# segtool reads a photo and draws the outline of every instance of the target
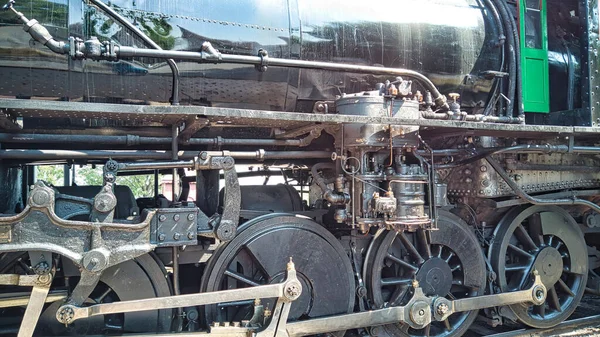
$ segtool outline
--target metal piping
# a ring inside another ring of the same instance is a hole
[[[98,0],[87,0],[99,8],[118,22],[130,30],[147,44],[153,48],[159,50],[163,50],[160,46],[143,32],[125,18],[115,11],[109,6]],[[172,93],[170,101],[172,105],[179,105],[179,70],[177,65],[173,59],[165,59],[170,68],[172,73]]]
[[[273,66],[306,69],[313,69],[348,72],[375,74],[383,75],[404,76],[410,77],[419,80],[432,94],[437,105],[445,109],[449,109],[446,99],[429,79],[422,74],[408,69],[379,67],[322,62],[287,59],[276,58],[272,58],[265,56],[250,56],[221,54],[212,48],[212,52],[205,52],[210,44],[206,41],[203,46],[207,45],[202,52],[176,51],[167,51],[143,49],[133,47],[121,46],[115,51],[119,57],[139,57],[170,58],[203,63],[217,63],[246,64],[260,66]]]
[[[74,59],[113,60],[129,57],[147,57],[165,59],[177,59],[202,63],[215,63],[244,64],[254,65],[261,71],[265,71],[268,66],[308,69],[314,69],[334,71],[410,77],[420,81],[433,96],[436,105],[449,111],[449,106],[445,97],[439,91],[430,79],[418,72],[406,69],[355,65],[276,58],[270,58],[265,50],[260,50],[258,56],[230,55],[220,53],[208,42],[203,43],[201,52],[155,50],[116,45],[110,42],[101,43],[95,36],[84,42],[77,41],[70,36],[69,43],[60,42],[62,47],[57,53],[68,54]],[[9,3],[5,9],[12,9],[19,17],[26,27],[29,27],[29,20],[13,8]],[[108,11],[112,10],[97,0],[89,0]],[[121,23],[133,29],[124,18]],[[34,20],[39,30],[46,29]],[[26,30],[35,38],[35,31]]]
[[[426,119],[447,120],[455,120],[477,122],[499,123],[510,124],[520,124],[524,122],[524,118],[505,116],[489,116],[481,114],[473,115],[469,115],[465,112],[461,112],[461,114],[457,115],[450,111],[441,113],[432,112],[428,111],[422,111],[421,116]]]
[[[172,156],[170,151],[114,151],[92,150],[0,150],[0,160],[60,160],[83,159],[106,159],[111,158],[117,160],[171,160]],[[235,159],[245,159],[261,161],[270,160],[317,159],[331,158],[332,153],[328,151],[266,151],[261,149],[257,151],[230,151],[208,152],[210,154],[218,155],[222,153],[226,153]],[[179,159],[193,159],[197,157],[199,153],[198,151],[179,151]],[[166,166],[163,168],[173,168],[173,162],[163,162]]]
[[[534,205],[580,205],[591,208],[595,211],[600,213],[600,206],[590,201],[581,199],[577,199],[576,197],[560,199],[544,199],[538,198],[531,196],[526,193],[513,181],[505,170],[501,166],[498,162],[493,159],[488,157],[486,159],[488,162],[494,169],[497,173],[509,186],[518,196]]]
[[[123,145],[129,146],[146,145],[172,145],[172,138],[166,137],[148,137],[133,135],[116,136],[112,135],[85,135],[41,134],[20,134],[0,133],[0,143],[41,144],[46,144],[50,143],[59,144],[74,144],[72,143]],[[287,146],[304,147],[310,145],[312,141],[320,136],[320,132],[310,132],[306,137],[299,139],[230,139],[218,137],[212,138],[192,138],[188,141],[182,143],[186,145],[203,146]]]

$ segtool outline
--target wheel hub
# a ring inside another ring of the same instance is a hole
[[[546,247],[541,250],[537,255],[534,262],[533,266],[534,270],[537,270],[545,286],[551,286],[555,284],[561,276],[563,269],[563,262],[562,257],[560,253],[556,248],[552,247]]]
[[[439,296],[444,296],[450,292],[452,285],[452,270],[446,261],[440,258],[436,257],[428,260],[424,263],[416,274],[416,278],[424,292],[428,296],[436,295]]]

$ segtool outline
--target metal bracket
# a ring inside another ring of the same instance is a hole
[[[140,223],[106,223],[68,220],[62,219],[55,214],[55,190],[39,180],[34,186],[30,194],[26,208],[20,213],[15,215],[0,217],[1,240],[0,252],[25,251],[37,251],[54,252],[72,260],[79,267],[97,273],[109,267],[152,251],[156,247],[150,243],[150,225],[156,213],[156,209],[145,212]]]
[[[197,116],[188,118],[185,122],[185,128],[180,132],[177,139],[183,143],[188,143],[190,139],[196,132],[209,125],[209,120],[206,118],[201,118]]]
[[[229,156],[227,151],[217,152],[218,155],[213,155],[214,152],[201,152],[195,164],[196,170],[211,169],[219,169],[224,171],[225,188],[224,195],[224,206],[223,213],[219,221],[215,226],[214,231],[217,238],[222,241],[229,241],[234,238],[237,232],[237,227],[239,220],[241,204],[241,193],[234,160],[231,156]]]
[[[69,324],[79,319],[87,318],[95,316],[119,313],[134,312],[146,310],[169,309],[183,307],[221,303],[226,302],[248,300],[259,298],[279,298],[278,303],[287,304],[299,298],[302,291],[302,286],[296,275],[295,266],[290,257],[290,261],[287,266],[287,276],[285,281],[281,283],[254,287],[251,289],[244,288],[212,292],[164,297],[100,304],[84,307],[69,305],[63,305],[57,312],[56,317],[58,321],[64,324]],[[283,310],[278,320],[285,322],[287,319],[287,312]]]

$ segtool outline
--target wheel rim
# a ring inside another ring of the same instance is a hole
[[[292,257],[296,267],[298,278],[303,288],[301,296],[292,304],[288,320],[299,320],[317,317],[351,312],[354,305],[354,279],[350,262],[342,246],[333,235],[317,224],[306,218],[291,216],[276,216],[253,222],[250,226],[244,226],[235,239],[220,248],[211,258],[210,267],[203,277],[201,291],[214,291],[255,286],[281,282],[285,277],[286,262]],[[253,301],[239,303],[205,306],[205,316],[208,324],[217,321],[233,322],[250,319],[253,312]],[[272,309],[277,299],[262,299],[262,303]]]
[[[466,297],[482,295],[485,285],[485,265],[478,241],[465,223],[457,217],[447,212],[439,212],[439,231],[431,231],[429,240],[425,232],[407,233],[388,232],[368,263],[366,278],[371,299],[377,308],[391,306],[404,305],[412,296],[412,280],[416,278],[427,296],[442,296],[452,300]],[[430,336],[460,336],[466,331],[477,315],[477,311],[471,312],[456,313],[443,322],[434,322],[423,329],[413,329],[401,324],[385,325],[384,330],[391,335]]]
[[[525,208],[516,208],[507,213],[498,225],[494,234],[497,239],[490,247],[490,256],[491,262],[498,276],[498,283],[503,291],[513,291],[528,288],[533,281],[533,271],[537,270],[547,290],[547,297],[544,304],[536,306],[511,305],[511,310],[521,322],[530,326],[540,328],[552,327],[569,317],[576,308],[584,293],[588,270],[586,244],[582,233],[577,223],[564,209],[554,206],[532,206]]]
[[[146,298],[167,296],[171,295],[170,287],[166,279],[162,265],[149,255],[145,255],[109,268],[103,273],[99,283],[89,296],[84,305],[88,305]],[[62,302],[59,301],[45,305],[37,325],[42,331],[36,331],[36,334],[51,335],[69,335],[108,334],[138,332],[166,332],[170,330],[172,315],[172,310],[160,310],[99,316],[77,321],[67,327],[59,323],[56,319],[55,314]],[[80,278],[77,269],[70,260],[58,258],[54,259],[57,270],[50,290],[63,290],[72,291]],[[31,274],[27,253],[8,253],[0,256],[0,273]],[[18,329],[18,324],[24,313],[26,307],[0,308],[0,314],[3,318],[0,323],[1,328]],[[1,287],[0,292],[28,292],[32,290],[22,287]]]

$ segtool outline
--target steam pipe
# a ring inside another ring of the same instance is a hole
[[[87,0],[106,13],[115,20],[130,30],[147,44],[153,48],[159,50],[163,50],[160,46],[128,20],[122,16],[109,6],[98,0]],[[166,61],[170,68],[172,73],[172,93],[170,101],[172,105],[179,105],[179,70],[177,65],[173,59],[167,59]]]
[[[488,116],[481,114],[473,115],[469,115],[465,112],[462,112],[461,115],[457,115],[449,111],[447,112],[438,113],[429,111],[422,111],[421,116],[426,119],[447,120],[457,120],[477,122],[501,123],[508,124],[520,124],[524,122],[524,118],[505,116]]]
[[[0,150],[0,160],[47,160],[94,159],[106,159],[111,158],[117,160],[171,160],[172,156],[169,151],[113,151],[91,150]],[[221,151],[216,153],[226,152],[235,159],[247,159],[260,161],[269,160],[314,159],[322,159],[331,158],[331,152],[325,151],[271,151],[260,150],[256,151]],[[180,151],[179,156],[180,159],[192,159],[198,157],[199,151]]]
[[[600,206],[590,201],[573,197],[571,199],[567,198],[559,199],[544,199],[538,198],[531,196],[526,193],[513,181],[505,170],[501,166],[498,162],[493,159],[488,157],[486,159],[493,168],[497,173],[509,186],[518,196],[534,205],[581,205],[592,209],[597,212],[600,212]]]
[[[82,143],[89,144],[91,143],[98,144],[134,146],[141,145],[172,145],[172,138],[166,137],[148,137],[133,135],[125,135],[121,136],[111,135],[80,135],[46,134],[22,134],[0,133],[0,143],[40,144],[42,143],[65,144]],[[310,145],[312,141],[320,136],[320,132],[311,132],[306,137],[299,139],[231,139],[218,137],[212,138],[192,138],[184,144],[186,145],[201,146],[287,146],[304,147]]]
[[[449,109],[446,99],[438,90],[432,82],[425,76],[418,72],[406,69],[356,65],[311,61],[275,58],[263,56],[230,55],[206,51],[210,45],[207,41],[203,45],[203,52],[149,50],[124,46],[118,47],[117,55],[122,58],[133,57],[170,58],[203,63],[217,63],[246,64],[260,66],[273,66],[306,69],[313,69],[383,75],[405,76],[417,79],[431,92],[437,105],[445,109]]]

